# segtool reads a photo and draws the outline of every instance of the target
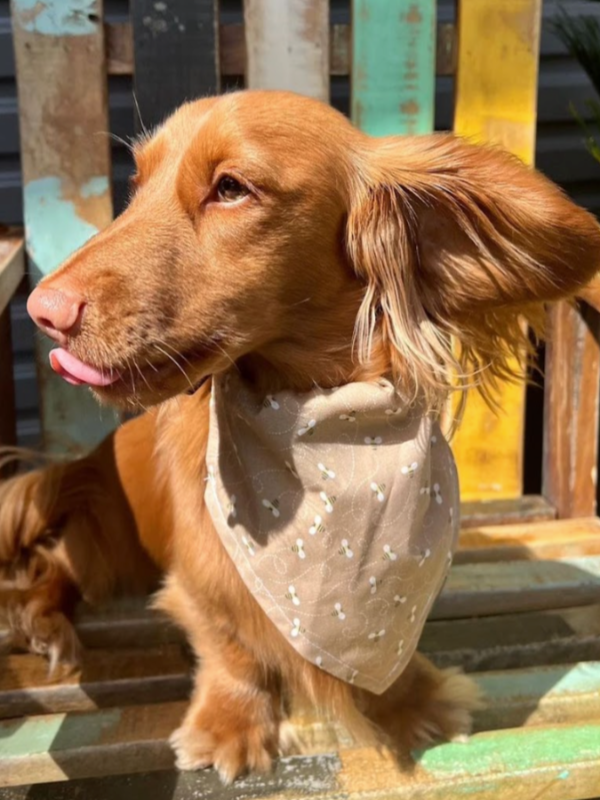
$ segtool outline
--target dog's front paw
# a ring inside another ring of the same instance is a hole
[[[229,785],[239,776],[247,772],[267,772],[271,769],[272,757],[276,751],[278,739],[278,733],[276,724],[248,724],[234,728],[224,724],[222,719],[214,721],[212,725],[201,727],[198,715],[192,724],[187,721],[172,734],[170,742],[176,757],[176,767],[182,770],[196,770],[214,766],[224,784]]]
[[[23,632],[31,652],[46,656],[49,662],[49,670],[51,675],[60,662],[72,668],[76,667],[80,662],[81,648],[79,640],[72,624],[62,612],[53,612],[47,615],[33,616],[23,625]]]

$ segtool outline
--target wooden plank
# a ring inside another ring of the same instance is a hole
[[[5,311],[25,273],[24,246],[22,232],[0,230],[0,315]]]
[[[179,723],[185,711],[186,703],[159,704],[106,709],[93,712],[47,715],[0,721],[0,786],[19,785],[27,782],[58,781],[74,778],[169,768],[173,765],[173,757],[168,742],[168,737]]]
[[[293,91],[328,102],[329,96],[329,0],[287,0],[286,4],[278,0],[244,0],[245,35],[247,60],[246,83],[248,89],[280,89]]]
[[[131,14],[133,27],[134,83],[139,114],[138,127],[150,130],[162,121],[183,102],[207,95],[218,93],[220,84],[218,70],[218,11],[217,0],[170,0],[166,3],[153,0],[133,0],[131,7]]]
[[[458,23],[458,53],[454,129],[458,134],[480,141],[499,143],[530,165],[534,159],[541,0],[460,0]],[[477,394],[471,393],[463,423],[453,443],[461,478],[462,500],[510,497],[522,495],[523,435],[525,404],[525,388],[523,384],[505,384],[497,397],[502,413],[495,415]]]
[[[576,661],[600,661],[600,604],[586,607],[447,621],[428,621],[418,647],[441,668],[459,666],[470,672],[555,664],[567,664]]]
[[[434,128],[434,108],[436,40],[436,0],[422,0],[418,4],[411,0],[397,0],[394,4],[378,3],[371,0],[352,0],[352,43],[351,116],[354,123],[367,133],[376,136],[429,133]]]
[[[47,0],[36,5],[26,0],[12,0],[12,16],[19,101],[26,243],[33,282],[55,270],[70,254],[112,220],[111,171],[107,97],[102,0],[87,0],[84,11],[78,8],[67,14],[61,0]],[[88,390],[76,391],[53,373],[48,364],[49,341],[40,339],[37,353],[42,405],[42,420],[45,443],[48,450],[78,453],[99,442],[116,425],[116,415],[106,409],[101,410]]]
[[[343,766],[328,787],[318,784],[304,788],[320,797],[437,797],[441,798],[460,797],[479,789],[478,797],[498,798],[497,789],[517,786],[516,777],[527,783],[529,794],[519,792],[515,797],[530,800],[532,787],[552,787],[552,779],[564,774],[561,794],[549,793],[543,795],[561,800],[592,795],[568,793],[573,785],[579,791],[598,784],[600,777],[600,721],[580,722],[576,724],[557,724],[485,732],[474,735],[467,744],[444,744],[418,754],[415,771],[403,769],[384,752],[379,754],[372,748],[350,748],[341,750],[335,764]],[[168,733],[181,716],[184,704],[162,705],[157,704],[88,714],[48,716],[0,723],[0,782],[6,786],[58,781],[165,769],[173,763],[167,740]],[[186,782],[186,794],[181,796],[256,798],[268,796],[298,797],[299,784],[293,779],[298,764],[311,767],[305,756],[279,760],[274,779],[257,776],[239,780],[233,787],[234,795],[226,795],[211,770],[188,774],[195,782],[191,785],[187,776],[180,779]],[[324,788],[332,789],[333,795],[323,795]],[[3,798],[20,795],[3,793]],[[94,796],[87,791],[78,796]],[[44,798],[55,796],[44,791]],[[518,702],[515,696],[512,714]],[[112,791],[107,796],[120,796]]]
[[[13,369],[12,343],[10,311],[7,307],[4,311],[0,312],[0,446],[15,445],[17,441],[16,426],[15,389]],[[7,465],[0,468],[0,479],[7,477],[13,471],[13,467]]]
[[[575,723],[589,719],[600,719],[600,663],[596,662],[542,667],[494,672],[474,676],[483,693],[485,708],[474,714],[474,727],[476,731],[556,724]]]
[[[535,495],[527,495],[516,498],[462,502],[460,516],[462,529],[487,524],[501,524],[550,520],[556,518],[556,510],[544,497]]]
[[[556,559],[592,555],[600,555],[600,519],[592,518],[508,525],[486,526],[462,531],[459,542],[459,549],[454,558],[454,564],[462,564],[479,562]]]
[[[456,565],[450,572],[447,582],[430,615],[430,619],[462,618],[475,615],[480,616],[591,604],[600,602],[600,556],[590,556],[583,558],[573,558],[547,562],[525,561]]]
[[[555,304],[549,313],[549,338],[546,350],[546,361],[543,480],[543,494],[555,506],[560,517],[590,516],[596,513],[600,371],[600,315],[588,307],[580,311],[566,303]]]
[[[247,57],[244,24],[220,24],[219,34],[220,74],[227,77],[241,77],[245,76]],[[108,74],[116,75],[128,75],[133,73],[133,48],[132,27],[130,21],[129,22],[106,23],[107,59]],[[329,29],[330,74],[333,76],[346,77],[350,74],[350,26],[345,24],[333,24]],[[437,26],[436,45],[436,74],[442,76],[454,75],[456,69],[457,47],[455,26],[451,23],[441,23]]]
[[[181,648],[176,646],[138,649],[92,650],[83,651],[81,668],[75,672],[49,677],[46,660],[34,655],[12,655],[0,657],[0,719],[27,715],[90,710],[112,706],[163,702],[186,699],[191,687],[190,673],[192,662],[183,656]]]

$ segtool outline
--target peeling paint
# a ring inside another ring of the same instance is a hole
[[[99,13],[96,0],[13,0],[13,6],[16,20],[24,30],[50,36],[78,36],[95,34],[99,20]]]
[[[63,198],[61,179],[57,177],[46,177],[27,183],[24,189],[25,219],[27,245],[28,251],[38,271],[38,276],[48,274],[54,270],[75,250],[82,246],[89,238],[98,233],[98,228],[83,220],[78,216],[74,203]],[[82,187],[81,193],[83,197],[90,197],[106,190],[108,186],[107,178],[103,176],[93,178]]]
[[[107,176],[95,176],[82,185],[80,192],[81,197],[85,199],[94,196],[100,196],[109,192],[109,182]]]

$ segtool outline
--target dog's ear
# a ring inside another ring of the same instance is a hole
[[[418,137],[371,140],[358,165],[347,229],[347,248],[352,265],[367,287],[357,323],[357,337],[362,359],[369,360],[375,342],[386,351],[396,380],[424,392],[432,406],[441,401],[451,385],[471,383],[476,374],[492,380],[511,375],[511,356],[522,355],[527,339],[522,316],[536,327],[543,319],[543,302],[573,296],[600,268],[600,229],[594,217],[570,201],[557,186],[501,149],[473,145],[448,134]]]

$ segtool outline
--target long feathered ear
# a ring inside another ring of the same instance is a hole
[[[347,229],[347,247],[351,264],[367,286],[355,330],[362,361],[371,358],[374,346],[384,349],[396,381],[424,394],[429,407],[440,408],[452,387],[476,384],[487,396],[498,378],[514,377],[514,356],[522,356],[528,340],[523,318],[536,329],[542,328],[544,313],[543,303],[575,295],[600,268],[600,229],[594,217],[570,201],[553,183],[500,149],[474,145],[447,134],[418,137],[396,137],[370,141],[359,159]]]

